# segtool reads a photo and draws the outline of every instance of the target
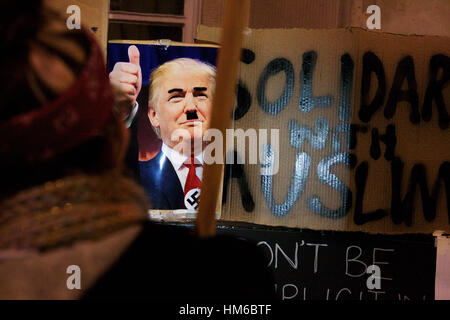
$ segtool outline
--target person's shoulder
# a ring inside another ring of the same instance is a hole
[[[84,298],[90,299],[123,297],[128,298],[153,298],[158,300],[177,299],[205,300],[206,299],[220,301],[224,299],[272,299],[274,295],[273,279],[267,267],[267,263],[256,245],[250,242],[229,236],[217,236],[206,239],[201,239],[196,236],[192,226],[158,223],[148,221],[143,224],[140,233],[124,254],[117,260],[115,264],[89,292]]]
[[[180,262],[185,273],[194,277],[190,280],[205,278],[201,281],[187,285],[191,289],[184,292],[186,296],[199,297],[204,297],[205,292],[210,292],[213,299],[217,297],[242,299],[249,297],[267,299],[274,298],[274,280],[273,275],[267,266],[267,260],[262,251],[255,242],[229,235],[219,234],[209,238],[202,239],[197,236],[193,227],[181,224],[174,224],[146,222],[143,226],[140,236],[134,245],[138,252],[148,251],[150,242],[159,244],[152,247],[151,261],[146,261],[140,257],[140,263],[166,270],[167,274],[171,274],[180,268]],[[193,289],[196,284],[199,288]],[[184,284],[190,282],[185,280]]]

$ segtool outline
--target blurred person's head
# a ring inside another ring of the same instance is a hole
[[[0,4],[2,23],[0,30],[0,49],[3,55],[0,64],[0,162],[3,173],[0,182],[0,199],[28,187],[76,173],[97,174],[120,167],[126,149],[127,139],[126,131],[122,122],[112,114],[112,99],[101,52],[92,35],[84,30],[68,30],[64,19],[50,9],[43,7],[42,1],[27,2],[22,4],[8,1]]]
[[[198,60],[186,58],[180,58],[164,63],[153,71],[150,77],[149,100],[148,116],[153,127],[158,137],[168,146],[174,148],[180,141],[173,140],[173,136],[177,130],[181,129],[189,135],[188,139],[202,141],[204,132],[208,129],[211,115],[212,99],[215,87],[215,78],[216,72],[214,67]]]

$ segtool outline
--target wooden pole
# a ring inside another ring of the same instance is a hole
[[[222,136],[225,137],[226,129],[231,127],[233,108],[235,104],[235,96],[238,72],[244,28],[248,26],[250,0],[226,0],[225,10],[221,36],[221,44],[218,57],[216,85],[210,124],[212,128],[218,129],[222,132]],[[219,192],[222,181],[222,174],[223,164],[204,165],[200,202],[196,222],[197,235],[202,238],[211,237],[215,235],[217,202],[219,198]],[[224,141],[223,146],[224,163],[225,161],[226,144]]]

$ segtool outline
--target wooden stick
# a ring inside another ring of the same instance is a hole
[[[250,4],[250,0],[227,0],[226,2],[221,37],[221,45],[218,58],[216,85],[210,124],[212,128],[218,129],[222,132],[222,136],[225,137],[226,129],[231,127],[233,108],[235,104],[235,96],[238,72],[244,28],[248,26],[248,21]],[[219,192],[222,181],[222,174],[223,164],[204,165],[203,176],[203,180],[201,190],[201,197],[196,221],[196,225],[198,236],[202,238],[211,237],[215,235],[217,202],[219,198]],[[223,156],[225,161],[226,142],[224,142]]]

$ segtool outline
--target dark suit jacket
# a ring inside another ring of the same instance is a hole
[[[185,209],[184,202],[184,193],[181,184],[175,171],[169,159],[168,159],[161,150],[153,159],[146,161],[140,161],[139,163],[141,182],[147,192],[151,202],[151,207],[154,209],[168,210],[177,209]]]

